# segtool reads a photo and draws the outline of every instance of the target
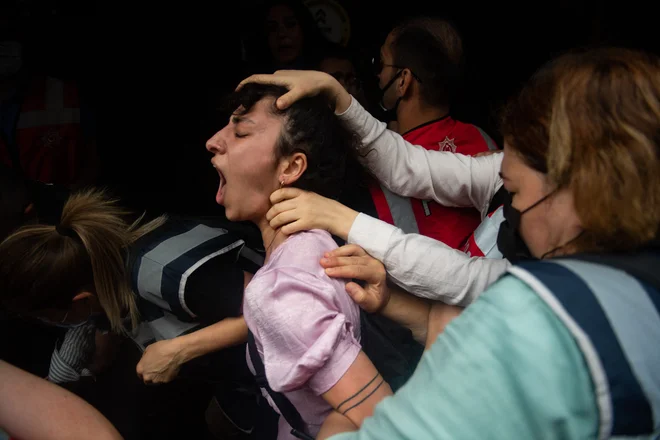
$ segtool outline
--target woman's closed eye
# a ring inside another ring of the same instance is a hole
[[[239,138],[244,138],[248,136],[248,134],[247,133],[243,133],[235,132],[235,137],[241,139]]]

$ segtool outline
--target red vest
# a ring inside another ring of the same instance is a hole
[[[80,121],[80,105],[77,87],[73,84],[49,77],[43,77],[32,80],[23,98],[16,126],[14,138],[21,166],[27,178],[47,183],[74,184],[79,174],[84,145]],[[0,162],[8,166],[14,166],[9,147],[0,136]]]
[[[434,201],[405,198],[395,194],[374,182],[370,188],[373,200],[380,219],[401,228],[405,233],[418,233],[436,239],[456,249],[461,248],[481,221],[479,212],[473,208],[451,208],[440,205]],[[412,144],[422,146],[428,150],[445,151],[471,155],[497,148],[495,144],[487,134],[474,125],[462,123],[450,117],[446,117],[418,127],[404,134],[404,139]]]
[[[500,224],[504,221],[503,208],[501,207],[492,212],[487,216],[470,236],[461,250],[471,257],[504,258],[497,246],[497,238],[499,231]]]

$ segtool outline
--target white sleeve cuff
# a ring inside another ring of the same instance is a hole
[[[346,118],[347,113],[351,112],[357,102],[357,101],[351,94],[351,102],[347,109],[344,111],[340,113],[336,113],[337,116],[342,118]],[[353,114],[355,111],[356,110],[353,110]]]
[[[383,262],[389,249],[390,238],[397,229],[396,227],[362,213],[359,213],[354,222],[349,232],[348,239],[348,243],[359,245],[373,257]]]

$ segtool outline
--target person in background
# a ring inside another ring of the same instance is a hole
[[[92,119],[85,119],[90,113],[90,109],[81,103],[79,85],[74,81],[28,70],[25,65],[23,44],[9,33],[0,37],[0,164],[12,167],[28,179],[39,182],[75,186],[94,183],[98,169],[98,160]]]
[[[91,438],[102,440],[121,440],[122,437],[107,419],[85,401],[68,391],[0,360],[0,393],[3,397],[0,401],[0,438],[3,431],[10,435],[10,439],[21,440],[33,439],[52,440],[68,439],[73,440],[87,440]]]
[[[330,45],[326,50],[325,54],[318,65],[317,70],[327,73],[334,77],[344,88],[349,93],[357,99],[364,108],[371,108],[368,103],[363,85],[363,79],[359,72],[354,58],[347,49],[337,45]]]
[[[264,6],[264,13],[255,36],[254,47],[248,47],[247,53],[249,65],[248,69],[254,72],[271,72],[284,69],[311,69],[316,68],[328,42],[318,28],[311,14],[304,4],[297,0],[268,0]]]
[[[197,221],[161,217],[140,226],[140,220],[128,222],[130,215],[102,192],[90,190],[72,194],[64,205],[61,219],[57,225],[42,224],[39,220],[28,222],[8,236],[0,245],[0,303],[10,316],[56,328],[64,328],[68,331],[58,342],[52,355],[48,377],[55,383],[70,383],[95,372],[93,366],[110,364],[99,351],[99,340],[118,335],[126,335],[157,308],[161,314],[153,319],[163,318],[165,312],[189,322],[196,320],[195,330],[179,337],[157,341],[149,345],[137,367],[138,375],[147,383],[163,383],[173,380],[184,365],[195,359],[224,349],[222,368],[225,379],[252,382],[242,351],[239,346],[246,341],[247,328],[240,311],[245,281],[250,276],[241,266],[244,241],[225,229]],[[246,270],[256,271],[259,262],[245,263]],[[163,319],[160,328],[172,320]],[[142,312],[142,318],[138,318],[138,307]]]
[[[374,60],[374,70],[378,75],[381,92],[380,104],[389,120],[396,120],[399,132],[406,141],[431,150],[473,155],[497,148],[491,138],[478,127],[455,120],[451,116],[451,105],[461,81],[463,61],[463,50],[461,37],[450,23],[441,19],[421,17],[405,21],[390,32],[380,50],[380,57]],[[406,233],[416,233],[436,239],[456,249],[461,248],[480,222],[479,212],[473,209],[444,206],[431,200],[401,198],[383,185],[373,185],[372,194],[379,218],[400,228]]]
[[[54,224],[52,219],[60,219],[62,206],[69,194],[66,189],[53,185],[47,185],[36,182],[27,181],[14,170],[0,164],[0,242],[21,226],[40,222]],[[56,342],[63,334],[64,330],[22,320],[0,313],[0,331],[4,334],[14,334],[14,338],[5,338],[0,345],[0,357],[18,367],[44,377],[48,374],[51,355]]]

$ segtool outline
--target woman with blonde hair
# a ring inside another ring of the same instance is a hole
[[[21,315],[56,324],[79,324],[102,311],[114,332],[124,334],[138,323],[138,311],[134,293],[126,276],[126,252],[135,240],[163,224],[162,217],[140,226],[140,219],[132,223],[126,221],[129,214],[101,192],[91,190],[70,196],[64,207],[59,225],[32,224],[24,226],[7,237],[0,246],[0,276],[4,283],[1,301],[4,307]],[[129,320],[128,328],[123,321],[126,316]]]
[[[56,349],[52,359],[50,379],[58,383],[78,380],[78,376],[92,361],[95,329],[110,330],[115,334],[134,336],[139,323],[168,315],[168,322],[177,319],[189,329],[199,329],[179,337],[160,335],[151,340],[137,369],[139,376],[147,383],[170,382],[184,363],[200,356],[246,342],[247,328],[240,312],[244,283],[258,268],[259,262],[242,265],[239,257],[246,243],[237,235],[217,226],[219,222],[160,217],[148,222],[141,220],[129,221],[131,215],[103,192],[96,189],[72,194],[64,205],[60,222],[57,226],[37,223],[26,224],[7,237],[0,245],[0,305],[14,315],[69,329],[62,343],[67,349]],[[140,316],[138,308],[147,312]]]
[[[505,111],[502,125],[505,147],[500,173],[510,195],[498,241],[513,247],[522,258],[436,337],[409,382],[395,396],[380,403],[373,414],[356,433],[334,436],[334,440],[365,439],[579,438],[598,439],[617,437],[655,438],[660,431],[660,355],[656,346],[660,336],[660,247],[657,239],[660,216],[660,61],[655,56],[624,49],[601,49],[563,55],[546,65],[530,80]],[[336,250],[323,263],[333,277],[357,277],[370,282],[363,288],[351,282],[346,289],[360,300],[370,299],[408,312],[409,321],[432,332],[428,305],[387,286],[381,266],[354,246]],[[293,93],[287,98],[322,93],[332,98],[338,112],[348,119],[357,115],[349,96],[331,81],[319,81],[320,76],[298,75],[260,79],[288,86]],[[321,438],[348,429],[338,420],[327,420]]]

